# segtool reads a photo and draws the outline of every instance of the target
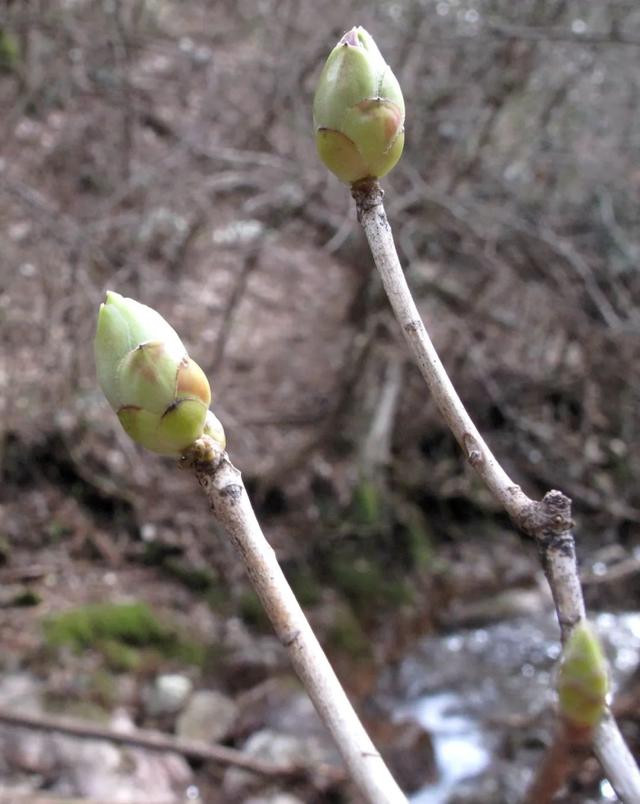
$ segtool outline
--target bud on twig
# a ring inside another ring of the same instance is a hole
[[[607,664],[599,641],[588,622],[582,621],[575,626],[564,647],[557,684],[560,714],[565,723],[576,728],[592,730],[598,725],[605,711],[608,688]]]
[[[341,180],[350,184],[366,178],[381,178],[393,168],[403,152],[405,108],[399,83],[386,63],[372,37],[361,27],[355,27],[344,35],[329,56],[321,73],[314,100],[313,110],[317,150],[324,164]]]
[[[225,439],[221,424],[208,409],[211,399],[209,382],[200,367],[188,357],[186,349],[175,331],[154,309],[108,290],[105,301],[100,307],[95,343],[95,354],[98,382],[126,432],[134,441],[155,452],[166,455],[179,455],[206,432],[224,449]]]

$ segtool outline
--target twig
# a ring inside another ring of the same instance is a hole
[[[211,361],[211,366],[219,368],[223,362],[226,348],[233,328],[233,324],[238,308],[242,301],[252,272],[256,269],[260,256],[261,248],[252,247],[244,256],[242,267],[235,280],[229,299],[225,305],[223,316],[218,331]]]
[[[377,394],[378,398],[377,405],[371,417],[371,423],[362,448],[361,463],[362,471],[365,476],[374,479],[378,477],[383,470],[387,468],[390,462],[392,436],[396,418],[398,405],[403,378],[404,368],[402,362],[397,360],[394,356],[387,361],[382,387]]]
[[[560,722],[554,734],[553,740],[547,749],[543,759],[524,797],[523,804],[549,804],[565,782],[569,775],[588,755],[588,750],[592,736],[588,728],[585,733],[563,722]]]
[[[383,192],[376,180],[365,180],[351,187],[359,218],[394,313],[436,404],[470,464],[519,529],[534,540],[538,548],[543,568],[551,589],[564,642],[576,623],[585,618],[584,600],[577,571],[571,514],[571,500],[559,491],[549,491],[541,501],[534,501],[511,479],[490,450],[467,412],[448,375],[425,328],[408,286],[394,245],[393,236],[383,205]],[[613,718],[607,715],[598,729],[594,742],[595,750],[614,789],[625,804],[637,804],[640,800],[640,772]]]
[[[634,575],[640,574],[640,559],[629,557],[608,568],[601,574],[593,573],[583,573],[581,576],[581,582],[583,586],[596,586],[604,584],[610,584],[623,581]]]
[[[250,757],[235,749],[177,737],[148,730],[137,730],[133,732],[118,731],[110,728],[69,718],[63,718],[15,711],[0,707],[0,722],[19,727],[31,729],[56,732],[80,738],[105,740],[119,744],[125,744],[158,751],[172,751],[192,758],[212,761],[224,765],[232,765],[271,778],[305,775],[307,769],[290,765],[281,766]]]
[[[370,804],[407,804],[405,798],[361,724],[281,570],[274,552],[266,540],[255,515],[239,472],[209,437],[205,436],[195,442],[182,460],[183,465],[191,467],[208,497],[213,514],[224,527],[242,559],[255,590],[262,603],[281,642],[287,650],[291,661],[321,718],[329,729],[353,780]]]

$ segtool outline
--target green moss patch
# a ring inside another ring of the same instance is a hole
[[[144,602],[92,604],[67,611],[49,618],[43,624],[45,638],[49,646],[54,648],[68,646],[79,652],[92,649],[100,651],[113,670],[122,671],[135,669],[141,664],[143,655],[152,652],[162,657],[178,659],[188,664],[201,664],[205,657],[205,647],[179,637],[174,628],[161,622]]]
[[[352,610],[347,605],[342,605],[337,608],[332,622],[327,631],[326,642],[330,650],[345,654],[355,659],[365,659],[370,657],[371,653],[370,643],[359,621]]]
[[[330,559],[331,584],[347,598],[357,611],[371,612],[382,607],[393,607],[412,602],[412,591],[407,582],[402,578],[389,573],[382,564],[367,557],[348,550],[338,552]]]

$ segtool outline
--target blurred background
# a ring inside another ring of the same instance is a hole
[[[558,655],[558,636],[533,547],[518,536],[463,461],[405,350],[371,262],[347,189],[324,170],[316,158],[310,117],[314,85],[325,57],[346,28],[358,23],[371,31],[403,87],[407,108],[405,156],[384,183],[387,209],[407,275],[434,341],[472,416],[509,473],[532,497],[558,487],[572,497],[584,591],[609,652],[623,733],[637,747],[640,567],[639,392],[640,11],[635,0],[407,0],[403,1],[3,0],[0,11],[0,706],[130,728],[134,725],[228,745],[262,761],[325,766],[336,758],[232,553],[189,474],[129,443],[95,384],[92,343],[98,305],[109,288],[154,306],[171,322],[212,381],[215,411],[225,425],[231,458],[241,468],[266,533],[315,628],[401,782],[423,804],[517,801],[549,738],[552,666]],[[357,795],[331,771],[276,781],[215,763],[0,724],[0,791],[6,801],[358,802]],[[586,762],[569,786],[563,801],[615,801],[595,762]]]

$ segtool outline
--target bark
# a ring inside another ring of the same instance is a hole
[[[377,180],[366,180],[353,185],[352,190],[358,215],[395,316],[423,377],[441,414],[470,464],[495,498],[507,512],[516,526],[536,543],[544,571],[552,592],[563,641],[567,638],[575,624],[586,617],[583,595],[577,570],[570,499],[560,491],[550,490],[540,502],[529,498],[508,475],[485,442],[465,408],[448,375],[428,334],[405,278],[396,250],[392,232],[383,204],[383,192]],[[593,742],[594,749],[615,791],[625,804],[637,804],[640,800],[640,772],[611,714],[607,713],[596,732]]]
[[[279,565],[274,552],[261,530],[239,472],[231,463],[226,453],[221,454],[215,443],[205,436],[194,443],[183,459],[183,464],[191,467],[208,498],[213,514],[223,526],[241,558],[254,588],[269,617],[279,639],[287,651],[292,664],[321,718],[330,731],[341,754],[351,777],[370,804],[405,804],[406,799],[368,736],[312,630]]]

